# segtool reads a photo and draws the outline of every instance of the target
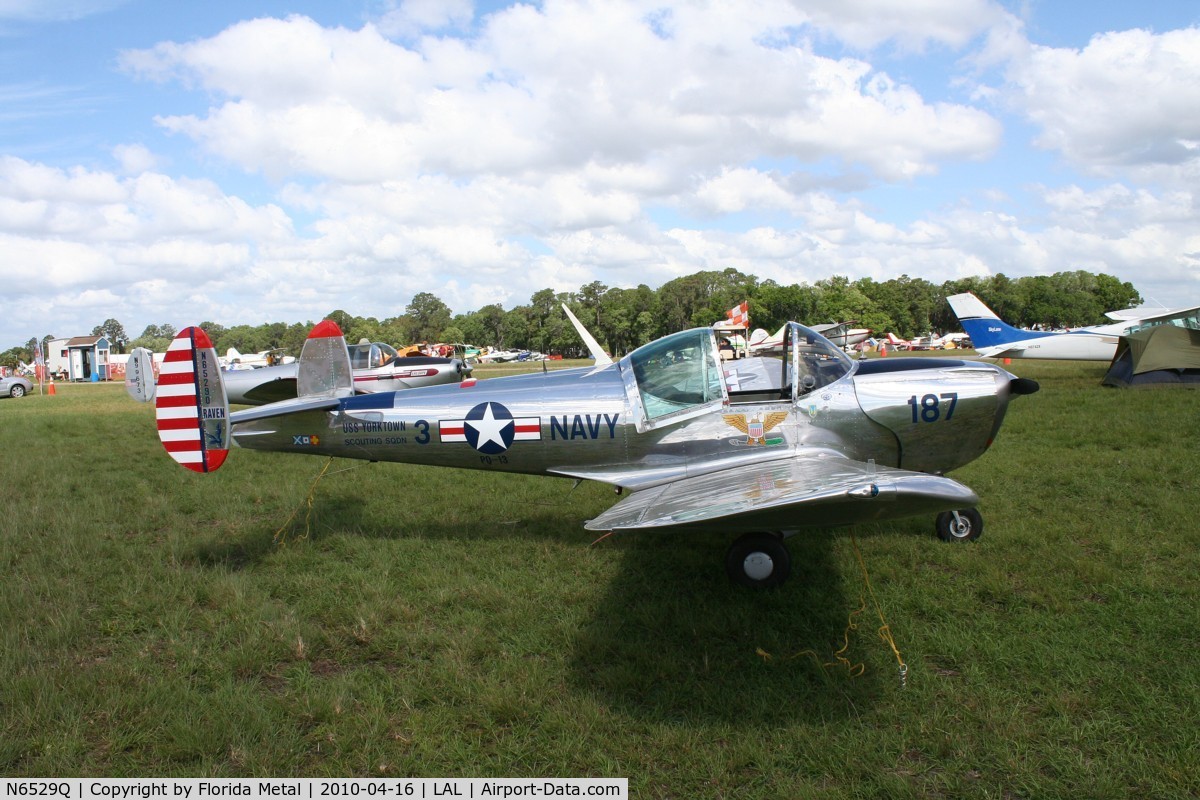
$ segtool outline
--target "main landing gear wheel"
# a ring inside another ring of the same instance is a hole
[[[730,580],[737,584],[751,588],[770,588],[780,585],[789,577],[791,569],[791,557],[780,535],[769,533],[748,533],[734,541],[726,554],[726,569]]]
[[[983,532],[983,521],[981,515],[975,508],[940,513],[936,520],[936,529],[938,537],[947,542],[964,541],[973,541],[979,538]]]

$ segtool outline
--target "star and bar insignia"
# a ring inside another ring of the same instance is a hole
[[[439,420],[439,435],[442,443],[465,442],[484,455],[497,455],[504,452],[516,441],[535,441],[541,439],[541,422],[539,417],[529,417],[515,418],[504,405],[494,402],[484,402],[473,407],[462,420]]]

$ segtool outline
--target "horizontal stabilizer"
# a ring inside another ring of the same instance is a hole
[[[825,455],[777,461],[685,479],[635,492],[585,525],[591,531],[662,529],[715,530],[726,532],[783,531],[806,527],[836,526],[959,509],[976,505],[979,499],[968,487],[948,478]]]
[[[231,423],[238,424],[255,420],[265,419],[303,412],[323,410],[331,410],[339,407],[343,399],[336,397],[311,396],[287,399],[259,406],[236,411],[231,414]]]

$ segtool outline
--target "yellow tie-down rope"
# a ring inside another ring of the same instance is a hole
[[[331,455],[313,481],[302,505],[306,507],[304,532],[300,539],[307,539],[310,534],[310,527],[314,498],[317,485],[333,463],[334,459]],[[286,531],[298,514],[300,506],[298,505],[279,529],[274,533],[273,542],[277,545],[284,545],[287,541]]]
[[[851,533],[851,540],[856,557],[862,572],[864,583],[875,606],[881,625],[878,631],[880,638],[889,645],[896,657],[901,688],[906,688],[908,669],[894,640],[889,626],[884,617],[881,606],[874,592],[865,563],[858,547],[853,527]]]
[[[810,649],[799,652],[787,657],[785,660],[809,656],[822,668],[844,666],[851,677],[857,677],[865,673],[865,663],[861,662],[854,664],[845,655],[849,647],[850,633],[858,628],[857,617],[866,610],[866,596],[860,592],[860,606],[849,613],[848,622],[843,634],[843,646],[833,654],[833,661],[822,661],[818,654]],[[879,637],[892,649],[897,661],[901,688],[905,688],[907,684],[907,667],[895,642],[889,626],[884,617],[881,606],[874,592],[866,566],[857,543],[854,528],[850,528],[850,538],[863,578],[864,585],[876,609],[881,625],[878,630]],[[765,660],[772,660],[772,655],[758,647],[757,654]]]

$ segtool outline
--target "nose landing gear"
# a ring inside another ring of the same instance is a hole
[[[936,531],[939,538],[946,542],[965,541],[973,541],[979,538],[983,532],[983,521],[981,515],[976,509],[971,508],[953,511],[943,512],[936,518]]]

